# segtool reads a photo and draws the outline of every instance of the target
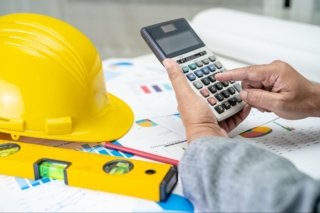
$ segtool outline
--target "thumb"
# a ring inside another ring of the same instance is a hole
[[[275,93],[259,89],[245,89],[247,90],[242,90],[240,93],[240,98],[246,102],[250,105],[254,107],[259,108],[265,109],[273,112],[275,111],[280,99],[279,98],[281,95],[279,93]]]
[[[189,85],[185,76],[181,68],[174,60],[170,59],[165,59],[163,62],[163,64],[167,71],[171,82],[175,92],[177,100],[183,100],[183,99],[190,94],[193,94],[194,92]]]

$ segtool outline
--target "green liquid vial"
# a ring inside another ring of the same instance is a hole
[[[44,161],[46,162],[42,162],[39,167],[40,177],[45,177],[57,179],[62,180],[64,180],[64,170],[68,165],[66,164],[54,162],[50,162]]]

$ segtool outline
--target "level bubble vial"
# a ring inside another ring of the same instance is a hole
[[[12,155],[16,153],[20,150],[20,146],[16,144],[3,144],[1,145],[0,146],[0,157],[4,157]]]

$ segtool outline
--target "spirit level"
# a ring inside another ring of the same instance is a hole
[[[126,195],[157,201],[165,201],[168,196],[172,191],[178,180],[177,168],[168,164],[162,164],[122,158],[111,156],[101,155],[60,148],[16,142],[0,140],[0,174],[32,179],[39,179],[43,177],[47,177],[59,179],[63,179],[67,185],[84,188]]]

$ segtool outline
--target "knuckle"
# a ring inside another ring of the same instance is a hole
[[[284,68],[284,69],[291,68],[291,65],[286,62],[280,60],[276,60],[271,63],[277,66],[277,67]]]

